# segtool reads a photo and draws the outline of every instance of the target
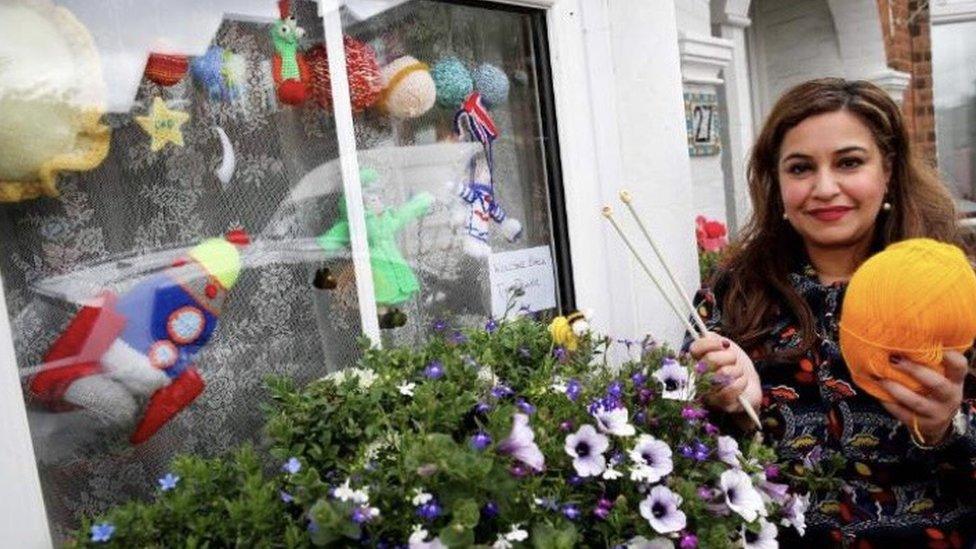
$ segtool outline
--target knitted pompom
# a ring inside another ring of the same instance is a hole
[[[896,381],[917,392],[925,390],[914,378],[892,367],[890,358],[896,355],[944,374],[942,362],[944,350],[966,350],[976,338],[976,276],[963,252],[958,247],[928,239],[911,239],[893,244],[866,261],[853,275],[845,295],[840,324],[840,348],[853,379],[863,390],[882,401],[893,402],[891,395],[877,382],[876,378]]]
[[[145,70],[145,75],[147,79],[161,86],[166,87],[177,84],[184,76],[187,72],[189,61],[187,56],[150,53]]]
[[[383,86],[383,90],[380,101],[380,106],[391,115],[398,118],[416,118],[424,114],[432,108],[436,99],[436,87],[426,64],[418,61],[410,56],[404,56],[395,60],[381,69],[381,75]]]
[[[437,102],[440,106],[451,109],[456,109],[473,90],[473,79],[464,64],[457,57],[448,57],[442,59],[435,64],[431,72],[436,88]]]
[[[362,112],[374,104],[379,99],[382,88],[379,68],[375,54],[371,47],[347,35],[344,39],[344,44],[353,112]],[[323,43],[310,48],[305,57],[311,73],[311,86],[313,98],[319,106],[325,109],[331,108],[332,100],[331,82],[326,49]]]
[[[507,102],[510,88],[510,82],[508,77],[503,70],[493,65],[485,63],[476,68],[472,73],[473,78],[476,90],[480,92],[484,101],[489,108],[493,108],[501,105]]]

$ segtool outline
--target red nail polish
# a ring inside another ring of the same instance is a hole
[[[722,342],[722,346],[725,350],[726,349],[730,348],[731,344],[728,340],[723,340]]]

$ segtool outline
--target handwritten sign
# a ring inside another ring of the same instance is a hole
[[[702,156],[717,155],[721,151],[718,102],[716,94],[698,93],[685,93],[686,126],[688,134],[688,146],[690,156]]]
[[[510,316],[523,309],[533,312],[556,307],[556,296],[554,274],[550,249],[547,245],[538,247],[506,252],[494,253],[489,257],[489,272],[492,300],[492,315],[497,318],[503,317],[507,309]],[[510,300],[514,300],[510,309]]]

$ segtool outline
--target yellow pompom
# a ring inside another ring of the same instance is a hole
[[[896,355],[944,374],[943,350],[966,350],[976,338],[976,275],[963,252],[958,247],[928,239],[911,239],[893,244],[866,261],[853,275],[844,298],[840,326],[840,348],[853,379],[861,389],[882,401],[893,402],[892,397],[874,378],[894,380],[917,392],[923,392],[923,388],[913,377],[894,368],[889,359]]]
[[[229,290],[234,286],[240,273],[241,267],[240,255],[237,249],[233,244],[222,238],[211,238],[200,243],[189,252],[189,256],[201,264],[210,275],[216,278],[225,289]]]
[[[578,347],[578,340],[576,335],[573,331],[569,321],[566,317],[560,316],[556,316],[550,324],[548,329],[555,344],[561,346],[570,351],[576,351]]]

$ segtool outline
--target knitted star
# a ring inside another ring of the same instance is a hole
[[[182,124],[188,121],[190,117],[188,113],[168,109],[164,101],[157,96],[153,101],[148,116],[135,117],[136,121],[152,139],[150,149],[154,152],[160,150],[169,142],[179,146],[184,146],[183,136],[180,128]]]

